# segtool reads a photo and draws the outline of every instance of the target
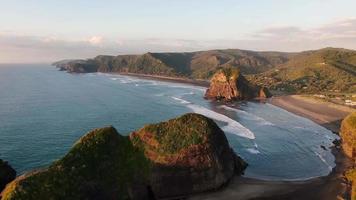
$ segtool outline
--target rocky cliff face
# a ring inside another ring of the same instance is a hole
[[[356,111],[348,116],[342,121],[340,130],[340,134],[342,141],[342,146],[344,151],[350,158],[355,159],[356,157]]]
[[[131,139],[135,145],[144,150],[145,154],[153,163],[150,183],[152,190],[156,197],[161,198],[173,196],[183,196],[195,193],[219,188],[230,180],[235,173],[240,174],[246,166],[245,162],[235,154],[229,146],[228,142],[222,130],[210,119],[198,114],[187,114],[178,118],[157,124],[148,125],[130,135]]]
[[[355,162],[356,158],[356,112],[353,112],[345,118],[342,122],[340,130],[340,134],[342,141],[342,147],[346,155],[353,159]],[[352,186],[351,199],[356,199],[356,169],[354,168],[347,171],[346,176],[348,180],[352,183]]]
[[[246,166],[245,162],[232,151],[223,132],[212,120],[197,114],[187,114],[181,117],[157,124],[148,125],[133,133],[128,137],[122,136],[112,127],[93,130],[81,138],[63,158],[57,161],[45,169],[32,172],[19,177],[5,187],[1,200],[76,199],[152,199],[156,197],[164,197],[185,196],[190,194],[219,188],[229,180],[236,173],[241,173]]]
[[[7,184],[16,178],[16,171],[6,162],[0,159],[0,192],[5,188],[6,184]],[[1,194],[0,196],[1,198]]]
[[[267,88],[260,88],[257,86],[251,85],[240,72],[237,68],[223,68],[214,74],[211,80],[210,86],[206,92],[205,97],[209,99],[230,101],[235,100],[246,100],[256,98],[267,98],[271,96]]]

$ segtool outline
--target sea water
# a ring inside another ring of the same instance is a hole
[[[185,84],[141,79],[132,77],[101,73],[81,74],[71,74],[59,71],[50,65],[0,65],[0,158],[8,161],[20,174],[33,169],[44,167],[65,155],[75,141],[91,129],[106,126],[113,125],[121,134],[126,135],[148,123],[154,123],[170,119],[188,112],[194,112],[202,114],[215,120],[225,132],[231,146],[249,165],[244,176],[249,177],[270,180],[300,180],[328,175],[334,166],[334,158],[329,149],[336,136],[326,129],[305,118],[300,117],[268,103],[244,102],[231,105],[218,104],[205,100],[203,96],[206,88]]]

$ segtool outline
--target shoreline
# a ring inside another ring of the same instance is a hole
[[[335,158],[335,166],[327,176],[298,181],[270,181],[236,176],[224,187],[215,191],[207,192],[193,195],[187,198],[193,200],[206,200],[222,199],[231,200],[235,199],[244,200],[274,200],[278,199],[289,200],[297,200],[301,199],[316,200],[332,200],[340,198],[348,199],[350,191],[350,186],[347,182],[344,176],[344,172],[354,164],[343,152],[337,141],[337,144],[332,148],[332,152]],[[285,96],[278,96],[268,99],[267,103],[274,105],[293,113],[311,120],[338,135],[341,121],[347,114],[356,110],[351,108],[334,104],[330,102],[322,102],[298,95],[289,95]],[[209,81],[199,81],[190,79],[182,78],[126,73],[115,73],[117,74],[152,80],[157,80],[194,85],[204,87],[209,87]]]
[[[175,77],[164,76],[156,75],[141,74],[131,73],[125,73],[119,72],[121,73],[110,73],[112,74],[116,74],[126,76],[136,77],[139,78],[151,80],[158,80],[167,82],[180,83],[188,84],[203,87],[209,87],[210,83],[208,80],[198,80],[185,78]]]

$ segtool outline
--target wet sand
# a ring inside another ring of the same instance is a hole
[[[345,117],[350,113],[356,110],[350,107],[343,106],[334,104],[329,102],[324,102],[320,101],[310,98],[298,95],[290,95],[284,96],[272,97],[268,102],[272,104],[282,108],[288,111],[309,119],[338,134],[341,121]]]

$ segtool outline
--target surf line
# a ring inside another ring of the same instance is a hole
[[[180,103],[185,105],[194,112],[205,116],[215,120],[218,121],[224,122],[228,125],[222,127],[222,130],[226,131],[226,132],[234,134],[241,137],[247,138],[252,140],[256,138],[253,132],[236,121],[224,115],[211,110],[199,105],[194,104],[181,98],[172,96],[171,98],[179,102]]]

